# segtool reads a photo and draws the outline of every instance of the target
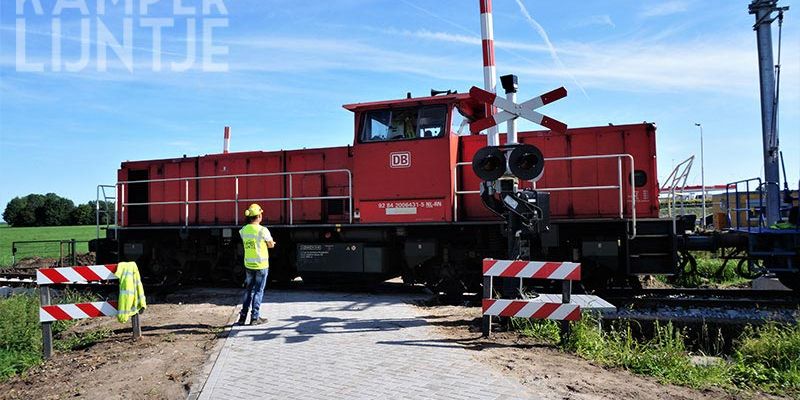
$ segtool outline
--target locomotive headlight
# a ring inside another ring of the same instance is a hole
[[[497,147],[484,147],[477,152],[473,158],[472,165],[473,170],[478,177],[485,181],[493,181],[498,179],[504,175],[506,170],[506,158],[503,152]]]
[[[509,167],[513,175],[521,179],[537,181],[542,177],[544,170],[544,158],[540,150],[534,146],[525,144],[515,148],[511,153],[509,157]]]

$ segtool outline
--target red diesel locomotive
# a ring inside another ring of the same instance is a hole
[[[470,135],[467,121],[482,117],[485,109],[464,93],[345,105],[355,115],[353,146],[283,151],[253,151],[159,160],[123,162],[118,172],[116,226],[109,226],[107,238],[97,243],[99,261],[136,260],[150,279],[227,279],[237,282],[242,271],[242,247],[237,232],[249,203],[260,203],[265,210],[265,220],[279,244],[271,253],[271,280],[286,281],[299,275],[305,280],[380,280],[400,275],[408,282],[423,282],[436,290],[452,293],[478,288],[483,257],[506,257],[505,223],[482,204],[478,191],[480,180],[469,166],[474,154],[487,143],[484,135]],[[584,280],[599,285],[641,274],[677,272],[676,240],[671,220],[659,219],[655,126],[648,123],[571,129],[564,134],[544,131],[519,133],[519,141],[540,148],[547,162],[543,178],[534,185],[550,194],[550,229],[543,233],[532,259],[577,261],[584,265]]]

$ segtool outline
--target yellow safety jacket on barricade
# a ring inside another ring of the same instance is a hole
[[[119,294],[117,307],[118,311],[117,317],[119,322],[124,323],[147,307],[144,291],[139,271],[135,262],[123,262],[118,264],[115,274],[119,280]]]
[[[244,252],[244,266],[249,269],[265,269],[269,267],[269,255],[267,241],[272,240],[271,235],[267,228],[256,224],[247,224],[239,231],[243,242]]]

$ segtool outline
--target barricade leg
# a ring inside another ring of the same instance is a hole
[[[131,318],[133,337],[133,341],[138,340],[141,336],[141,327],[140,323],[139,314],[137,313]]]
[[[493,280],[491,276],[484,276],[483,281],[483,299],[492,299],[492,289]],[[492,317],[488,315],[483,315],[482,320],[482,333],[484,337],[488,337],[491,332]]]
[[[43,355],[44,359],[50,359],[52,355],[53,351],[52,330],[52,322],[42,322],[43,348]],[[49,286],[44,285],[40,287],[40,306],[49,306],[51,301],[50,296]]]
[[[571,333],[571,328],[568,320],[564,320],[560,321],[561,338],[561,342],[562,346],[567,344]],[[564,280],[562,283],[562,304],[566,304],[570,303],[571,299],[571,295],[572,281]]]

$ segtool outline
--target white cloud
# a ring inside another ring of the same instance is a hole
[[[243,58],[229,60],[231,71],[276,72],[319,71],[334,70],[365,71],[387,73],[407,73],[447,80],[469,80],[472,74],[466,74],[462,62],[458,59],[397,50],[390,50],[370,45],[360,41],[341,39],[319,39],[288,37],[263,37],[223,42],[232,47],[232,54],[241,53]]]
[[[578,20],[570,25],[576,28],[597,25],[603,26],[607,26],[612,28],[616,28],[616,25],[608,14],[601,15],[594,15]]]
[[[535,30],[547,47],[551,57],[562,73],[568,76],[580,90],[584,95],[588,97],[584,87],[575,76],[569,70],[560,58],[556,49],[545,30],[529,13],[522,0],[515,0],[522,13],[526,18],[531,27]]]
[[[423,39],[427,39],[447,42],[481,46],[481,39],[479,35],[466,35],[443,32],[435,32],[424,29],[413,31],[404,30],[402,31],[390,29],[388,30],[381,30],[381,32],[389,34],[396,34]],[[548,46],[527,43],[499,40],[495,40],[494,44],[497,49],[517,50],[533,52],[549,52]]]
[[[645,18],[665,16],[684,12],[688,10],[688,2],[681,0],[677,0],[673,1],[664,1],[652,6],[646,6],[640,11],[638,15]]]
[[[559,45],[558,53],[563,59],[568,73],[574,76],[587,87],[628,92],[653,92],[702,91],[752,97],[758,97],[757,53],[750,32],[734,36],[708,35],[700,39],[679,41],[661,32],[653,36],[599,43],[587,42],[564,42]],[[559,80],[566,84],[563,72],[552,68],[552,63],[539,57],[520,57],[511,65],[507,64],[502,67],[532,78],[551,81]],[[443,32],[420,31],[412,32],[405,31],[400,33],[422,39],[469,45],[479,45],[479,39],[469,36]],[[526,52],[549,53],[548,47],[518,42],[496,42],[496,48]],[[800,80],[800,65],[784,63],[782,78],[782,87],[797,87]],[[784,59],[797,59],[800,55],[797,48],[784,47]],[[796,98],[798,93],[785,90],[782,94],[783,99]],[[784,38],[788,44],[790,39]]]

